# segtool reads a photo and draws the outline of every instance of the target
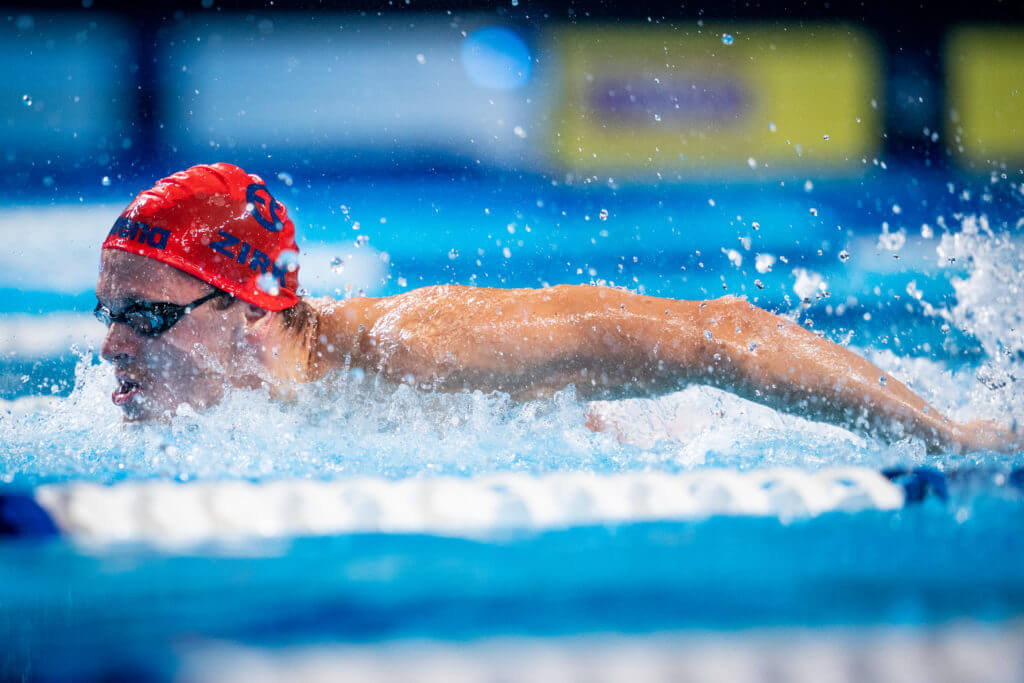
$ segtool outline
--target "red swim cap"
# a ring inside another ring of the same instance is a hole
[[[262,179],[230,164],[217,163],[210,165],[198,165],[160,180],[153,188],[140,193],[118,218],[103,245],[103,249],[118,249],[158,260],[190,274],[247,302],[272,311],[287,309],[298,301],[298,251],[294,236],[294,225],[288,216],[284,205],[272,197]]]

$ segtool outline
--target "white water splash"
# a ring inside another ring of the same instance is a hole
[[[976,415],[1002,420],[1009,424],[1024,424],[1024,392],[1020,383],[1024,375],[1024,307],[1021,302],[1024,288],[1024,245],[1019,234],[1006,230],[997,233],[992,230],[985,215],[960,217],[960,231],[945,233],[936,249],[939,266],[955,270],[952,283],[957,303],[947,310],[933,312],[977,339],[986,355],[986,360],[974,375],[975,381],[969,382],[968,399]]]
[[[169,425],[123,425],[119,411],[108,398],[114,383],[110,367],[84,356],[77,366],[74,392],[67,398],[27,398],[4,403],[0,412],[0,440],[5,444],[0,479],[25,485],[74,479],[110,482],[125,479],[168,478],[178,480],[241,478],[258,480],[301,477],[317,479],[357,476],[403,477],[444,475],[467,476],[496,472],[617,472],[643,470],[673,472],[707,466],[727,466],[744,469],[770,465],[813,469],[840,464],[880,467],[906,460],[908,447],[887,447],[831,426],[781,414],[719,390],[696,386],[661,398],[589,403],[579,400],[571,386],[548,399],[519,403],[500,393],[432,394],[351,373],[300,387],[292,401],[279,402],[258,391],[231,390],[220,404],[202,413],[183,409]],[[629,425],[628,435],[620,441],[619,430],[594,433],[585,425],[590,410],[610,425]]]

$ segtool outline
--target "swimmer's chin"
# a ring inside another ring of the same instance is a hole
[[[136,395],[132,400],[119,404],[115,401],[122,409],[122,422],[126,424],[169,424],[176,419],[181,418],[193,417],[219,403],[219,397],[206,401],[191,399],[178,401],[173,407],[166,407],[166,403],[156,405],[144,395]]]
[[[122,422],[126,424],[142,424],[160,421],[160,415],[152,413],[134,401],[129,403],[119,404],[115,401],[114,403],[122,409]]]
[[[170,422],[177,412],[182,412],[180,406],[176,409],[169,409],[161,410],[152,405],[140,388],[136,388],[126,396],[122,386],[114,390],[111,398],[113,403],[122,409],[122,423],[129,424],[165,423]]]

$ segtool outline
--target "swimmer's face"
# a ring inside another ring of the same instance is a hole
[[[142,336],[127,325],[115,322],[109,326],[101,350],[102,357],[114,365],[117,385],[112,396],[114,403],[122,407],[126,420],[144,420],[170,416],[182,402],[198,409],[216,403],[228,386],[249,386],[256,383],[254,357],[246,351],[252,346],[247,341],[247,309],[254,308],[243,302],[216,298],[195,308],[168,330],[155,337]],[[132,302],[168,302],[185,305],[214,291],[213,287],[164,263],[118,250],[105,249],[102,253],[100,273],[96,293],[99,303],[116,315]],[[254,312],[248,310],[250,323]]]

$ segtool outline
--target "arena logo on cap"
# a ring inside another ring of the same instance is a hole
[[[274,199],[265,184],[254,183],[247,186],[246,191],[246,201],[252,207],[248,211],[262,227],[271,232],[279,232],[283,227],[283,221],[279,215],[283,208],[281,204]]]
[[[170,234],[169,230],[149,225],[141,221],[136,221],[124,216],[117,219],[109,232],[109,236],[115,236],[122,239],[130,239],[157,249],[165,250]]]

